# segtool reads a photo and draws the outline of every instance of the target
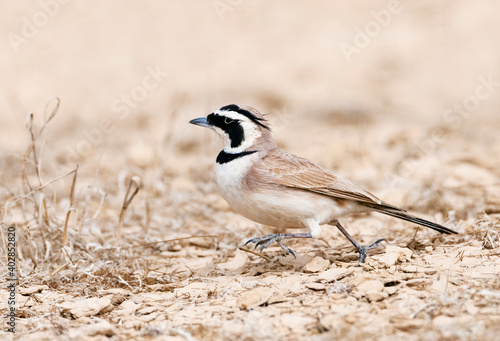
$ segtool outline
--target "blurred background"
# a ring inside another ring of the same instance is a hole
[[[153,148],[166,138],[183,144],[194,143],[207,134],[185,124],[189,119],[204,115],[228,103],[248,104],[269,115],[275,125],[277,138],[287,142],[295,152],[311,153],[310,157],[326,154],[325,146],[339,144],[344,124],[357,126],[352,132],[358,148],[369,149],[391,134],[402,132],[414,144],[424,137],[429,127],[446,126],[471,145],[492,135],[499,123],[500,41],[498,16],[500,5],[494,2],[446,1],[439,2],[359,1],[276,2],[232,0],[196,1],[150,1],[138,4],[115,1],[98,2],[43,0],[38,2],[11,3],[0,20],[1,46],[0,117],[2,121],[1,148],[3,153],[17,153],[26,140],[25,124],[27,112],[33,112],[40,120],[47,101],[51,96],[59,97],[62,103],[58,116],[52,124],[57,133],[57,148],[72,151],[106,118],[114,122],[112,131],[103,132],[102,143],[93,143],[92,152],[78,153],[81,161],[92,155],[106,155],[115,144],[127,153],[145,145]],[[445,113],[474,93],[482,78],[495,80],[490,96],[479,103],[466,119],[445,119]],[[143,83],[151,71],[157,72],[145,89]],[[214,156],[215,147],[204,150]],[[63,162],[66,157],[62,151],[58,161]]]
[[[316,162],[362,185],[384,200],[461,232],[449,243],[457,253],[467,246],[477,251],[474,266],[484,263],[483,250],[499,246],[500,182],[500,2],[455,0],[431,1],[250,1],[240,0],[128,1],[41,0],[37,1],[8,1],[0,15],[0,218],[3,227],[16,226],[18,239],[18,266],[21,286],[43,283],[53,290],[92,296],[104,288],[123,288],[137,292],[153,285],[221,275],[217,264],[242,259],[234,268],[254,282],[263,272],[288,270],[302,273],[302,263],[269,263],[267,270],[255,270],[262,258],[242,258],[238,248],[249,238],[271,232],[267,229],[232,212],[217,192],[211,168],[222,144],[210,131],[187,123],[230,103],[251,105],[268,116],[278,146]],[[389,244],[407,246],[413,239],[418,227],[376,215],[347,220],[347,227],[359,242],[367,243],[386,237]],[[357,266],[355,259],[343,258],[353,247],[334,230],[324,228],[324,239],[290,244],[300,257],[315,252],[341,266]],[[40,330],[39,323],[48,323],[47,330],[58,330],[48,320],[67,326],[74,322],[58,315],[51,298],[45,308],[24,306],[21,330]],[[420,229],[415,251],[425,249],[424,255],[435,255],[437,265],[448,251],[434,232]],[[396,317],[412,315],[402,308],[434,307],[439,298],[427,301],[395,301],[391,309]],[[497,281],[495,267],[476,271],[491,274],[492,282],[473,281],[468,277],[457,282],[455,289],[465,283],[490,290]],[[131,178],[142,187],[126,209],[122,209]],[[167,243],[161,240],[198,235],[216,235],[215,239]],[[328,311],[338,298],[327,300],[317,295]],[[356,317],[350,330],[357,330],[359,321],[380,321]],[[454,320],[449,325],[454,332],[464,324]],[[269,248],[265,254],[280,255],[279,248]],[[445,271],[438,266],[433,281]],[[336,331],[339,319],[334,318],[331,328]],[[489,308],[494,294],[481,307]],[[275,326],[277,313],[267,320]],[[413,323],[401,328],[412,333]],[[79,165],[78,176],[68,173]],[[498,316],[493,309],[482,316]],[[26,127],[33,112],[32,130]],[[463,304],[454,303],[459,315]],[[470,297],[456,290],[456,297]],[[470,274],[468,262],[462,272]],[[227,304],[223,295],[218,305]],[[218,292],[229,292],[224,285]],[[172,286],[160,291],[173,292]],[[240,323],[247,325],[246,314]]]

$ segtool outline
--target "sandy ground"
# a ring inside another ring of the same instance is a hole
[[[0,314],[8,315],[7,227],[16,227],[17,308],[16,335],[9,333],[3,322],[0,338],[30,340],[226,340],[437,339],[494,340],[500,334],[500,94],[500,3],[463,1],[373,2],[355,1],[207,1],[154,1],[139,3],[42,0],[38,2],[11,3],[0,15],[0,167],[0,216],[2,224]],[[375,214],[344,218],[343,224],[363,244],[386,237],[385,246],[373,251],[365,264],[359,266],[353,247],[333,228],[325,227],[321,240],[289,242],[297,255],[296,260],[272,246],[259,256],[244,250],[245,240],[273,231],[233,213],[217,192],[211,167],[222,144],[208,132],[186,122],[230,103],[252,105],[267,114],[279,146],[316,162],[366,187],[384,200],[459,231],[459,236],[442,236],[430,230]]]

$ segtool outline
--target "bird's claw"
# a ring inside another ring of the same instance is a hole
[[[255,249],[260,246],[260,252],[261,252],[274,242],[275,242],[282,248],[285,253],[290,254],[295,258],[296,258],[296,256],[294,252],[281,241],[283,235],[278,233],[279,234],[274,234],[266,236],[253,238],[247,241],[245,244],[246,245],[250,243],[255,243]]]
[[[383,241],[387,241],[384,239],[379,239],[370,245],[366,246],[362,245],[360,245],[358,249],[359,255],[359,260],[358,258],[359,263],[364,263],[367,257],[367,251],[375,248],[379,246],[379,244]]]

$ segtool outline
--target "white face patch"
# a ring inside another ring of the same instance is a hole
[[[219,135],[223,143],[224,147],[223,149],[228,153],[236,154],[245,151],[249,148],[254,144],[256,140],[262,136],[261,127],[254,123],[247,117],[243,115],[233,111],[222,111],[218,110],[213,113],[222,117],[226,117],[230,119],[238,121],[238,123],[241,127],[243,131],[243,139],[240,145],[236,147],[232,147],[232,141],[230,136],[227,132],[220,128],[215,126],[213,128],[215,132]]]

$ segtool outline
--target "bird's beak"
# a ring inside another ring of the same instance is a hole
[[[209,123],[208,122],[206,117],[201,117],[199,118],[194,119],[190,121],[189,122],[189,123],[200,126],[210,128],[214,127]]]

